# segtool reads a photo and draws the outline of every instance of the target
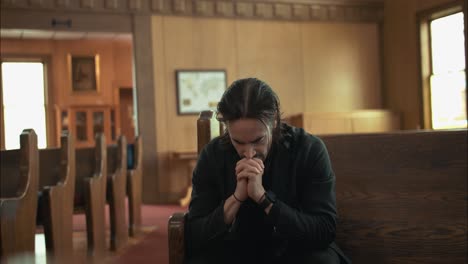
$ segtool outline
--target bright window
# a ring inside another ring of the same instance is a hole
[[[466,87],[464,37],[464,20],[462,11],[454,14],[433,20],[430,24],[431,44],[432,74],[430,77],[430,88],[431,108],[432,128],[437,129],[462,128],[467,128],[466,103]]]
[[[38,139],[38,148],[44,148],[47,146],[46,133],[45,90],[44,89],[44,67],[43,63],[37,62],[2,62],[1,66],[2,74],[2,82],[4,115],[5,149],[18,149],[20,146],[19,137],[23,129],[32,128],[36,132]]]

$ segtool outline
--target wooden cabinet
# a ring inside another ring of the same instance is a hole
[[[70,131],[73,135],[75,139],[75,145],[77,148],[84,147],[91,147],[95,145],[94,136],[97,133],[104,133],[107,144],[115,143],[117,133],[116,116],[114,107],[110,106],[74,106],[63,109],[56,107],[57,121],[57,136],[60,137],[62,131]]]

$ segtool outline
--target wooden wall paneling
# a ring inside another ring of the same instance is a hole
[[[112,41],[113,61],[113,77],[114,89],[118,87],[133,87],[133,76],[132,72],[133,66],[133,53],[132,51],[133,45],[131,40],[123,40],[119,41]],[[112,102],[116,104],[116,101]]]
[[[186,184],[187,174],[187,161],[176,161],[171,158],[171,152],[192,150],[196,148],[196,115],[190,116],[177,116],[175,69],[223,69],[227,71],[228,84],[236,77],[236,50],[234,30],[234,21],[225,19],[199,19],[175,17],[154,17],[153,21],[155,30],[153,30],[156,54],[155,63],[155,75],[162,76],[156,81],[167,89],[155,89],[160,99],[157,99],[157,114],[166,125],[157,128],[157,141],[161,142],[160,153],[160,162],[165,162],[164,169],[169,169],[164,171],[161,166],[161,172],[170,175],[160,180],[166,193],[167,200],[177,201]]]
[[[238,63],[238,78],[252,77],[256,77],[265,81],[273,88],[280,98],[282,110],[285,115],[303,111],[304,101],[298,99],[303,97],[304,93],[302,60],[303,52],[301,44],[301,39],[300,24],[292,22],[278,22],[274,21],[270,22],[247,20],[236,20],[236,27],[235,31],[237,37],[236,44]]]
[[[304,84],[304,112],[328,112],[347,111],[359,109],[381,108],[380,79],[380,67],[378,29],[377,25],[373,24],[313,23],[305,22],[301,26],[303,52]]]
[[[313,121],[306,122],[304,129],[309,132],[316,135],[329,134],[341,134],[352,133],[353,129],[351,120],[346,118],[337,116],[333,118],[314,119]]]
[[[394,131],[400,129],[400,118],[398,114],[388,111],[375,111],[369,110],[367,111],[357,111],[351,114],[351,119],[353,131],[355,133],[380,132]]]
[[[308,132],[314,134],[331,134],[354,133],[362,133],[366,132],[370,133],[400,130],[399,115],[391,111],[380,109],[375,109],[373,110],[361,110],[345,112],[310,112],[302,113],[286,117],[285,121],[291,125],[304,128]]]
[[[161,127],[162,133],[157,135],[159,141],[166,141],[164,148],[160,148],[161,155],[158,157],[163,164],[160,169],[160,172],[169,176],[160,179],[161,188],[161,192],[166,201],[177,200],[180,198],[178,192],[173,190],[186,174],[182,168],[186,167],[182,164],[176,164],[171,158],[171,150],[181,149],[185,145],[190,145],[191,139],[189,135],[195,132],[191,127],[188,120],[195,119],[195,117],[189,116],[177,116],[175,69],[193,69],[198,68],[194,62],[195,55],[193,51],[195,30],[194,19],[183,17],[179,18],[171,17],[164,17],[162,20],[162,36],[164,51],[164,65],[163,72],[155,73],[159,76],[163,76],[164,80],[164,92],[159,93],[164,95],[163,101],[166,107],[163,111],[163,121],[167,126]]]
[[[166,49],[164,35],[164,18],[159,16],[153,16],[151,21],[152,25],[152,35],[154,56],[153,59],[153,76],[159,76],[154,79],[154,86],[155,118],[157,121],[158,126],[155,127],[155,138],[158,149],[156,154],[158,163],[157,172],[160,175],[167,175],[170,170],[168,166],[168,161],[169,141],[174,139],[169,139],[167,129],[170,121],[167,117],[169,111],[175,111],[170,108],[166,93],[167,94],[171,90],[167,84],[170,80],[166,73]],[[167,177],[161,177],[157,183],[160,191],[160,200],[166,202],[167,192],[169,183]],[[147,191],[143,186],[143,194]],[[147,138],[144,134],[143,137]]]
[[[156,141],[159,152],[164,152],[169,150],[168,147],[167,132],[168,120],[166,116],[168,111],[174,111],[168,105],[167,94],[171,88],[165,83],[170,82],[170,77],[166,72],[166,55],[167,55],[164,36],[164,17],[158,16],[152,16],[152,33],[154,57],[153,62],[154,67],[153,72],[153,76],[158,76],[155,80],[155,117],[158,121],[159,126],[156,127]]]

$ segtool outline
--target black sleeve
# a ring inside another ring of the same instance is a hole
[[[217,174],[221,171],[215,168],[217,164],[213,156],[213,151],[209,151],[206,146],[201,153],[192,177],[192,193],[186,227],[187,245],[188,252],[194,253],[223,238],[227,231],[229,226],[224,223],[224,201],[220,191],[220,187],[216,180],[220,178]]]
[[[294,208],[281,201],[277,201],[272,208],[268,217],[276,228],[277,235],[285,239],[303,241],[314,248],[325,248],[335,239],[336,223],[335,177],[331,167],[330,160],[325,145],[320,139],[313,137],[312,143],[303,145],[295,162],[297,181],[296,187],[298,202],[298,208]]]

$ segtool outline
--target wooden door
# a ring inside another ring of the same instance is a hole
[[[120,88],[119,91],[119,110],[120,122],[121,134],[126,137],[128,143],[133,143],[135,139],[135,129],[133,101],[133,89],[129,88]]]

